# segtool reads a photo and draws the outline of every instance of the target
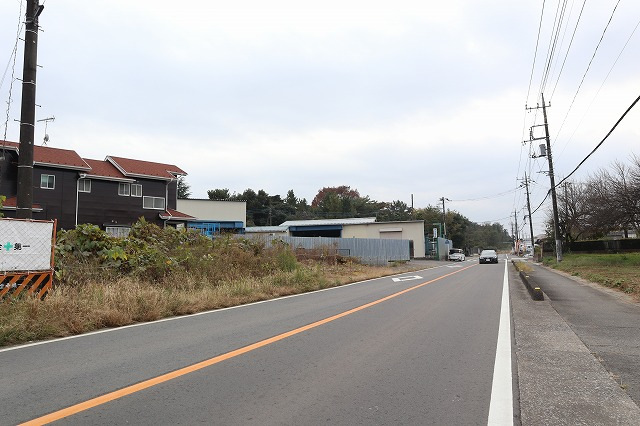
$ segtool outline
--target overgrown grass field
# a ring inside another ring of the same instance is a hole
[[[553,257],[544,257],[544,264],[551,267],[609,287],[617,289],[625,293],[633,295],[636,300],[640,300],[640,253],[600,254],[578,254],[568,253],[563,256],[563,261],[559,263]]]
[[[72,231],[60,232],[57,239],[54,288],[43,301],[28,296],[0,301],[0,346],[89,332],[107,327],[114,327],[242,304],[331,287],[351,282],[403,272],[409,269],[405,266],[371,267],[330,256],[317,256],[323,260],[307,259],[298,259],[289,246],[267,247],[260,241],[222,237],[212,241],[195,233],[178,231],[171,228],[162,229],[149,223],[138,222],[127,239],[111,238],[95,226],[83,225]]]

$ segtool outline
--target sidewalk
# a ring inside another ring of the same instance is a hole
[[[586,425],[640,425],[640,306],[625,301],[620,297],[529,262],[534,269],[530,276],[545,294],[545,301],[533,301],[514,268],[510,266],[510,290],[515,342],[515,349],[520,395],[520,417],[523,425],[559,424]]]

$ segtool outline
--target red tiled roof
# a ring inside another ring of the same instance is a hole
[[[118,157],[108,156],[106,160],[112,163],[127,176],[146,177],[155,177],[165,179],[174,179],[176,175],[184,175],[188,174],[175,165],[165,164]]]
[[[91,167],[91,171],[87,173],[90,176],[104,177],[111,178],[123,179],[127,179],[125,175],[118,170],[114,165],[107,161],[90,159],[82,159]]]
[[[98,176],[124,178],[129,177],[145,177],[158,178],[166,180],[174,179],[178,175],[188,175],[185,171],[174,165],[118,157],[108,156],[105,161],[93,160],[84,161],[75,151],[65,149],[34,145],[34,164],[48,165],[73,169],[86,170]],[[6,141],[0,141],[0,145],[7,149],[19,151],[19,143]],[[90,165],[87,161],[91,161]]]
[[[161,219],[168,220],[172,219],[185,220],[194,220],[197,218],[173,209],[166,209],[165,211],[159,214]]]
[[[74,169],[89,170],[90,166],[73,150],[34,145],[34,164],[37,163],[45,165],[50,165]],[[19,149],[19,144],[14,142],[4,141],[0,144],[7,148],[15,149],[17,152]]]
[[[10,197],[5,200],[2,204],[2,207],[5,208],[15,209],[17,206],[17,197],[13,196],[15,197]],[[42,210],[42,208],[40,204],[34,203],[32,205],[32,209],[37,210]]]

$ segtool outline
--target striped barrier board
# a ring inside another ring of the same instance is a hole
[[[24,293],[43,299],[51,288],[52,284],[52,271],[46,271],[44,272],[22,272],[0,274],[0,301],[9,298],[15,298]]]

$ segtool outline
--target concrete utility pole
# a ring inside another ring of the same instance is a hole
[[[532,221],[532,217],[530,205],[530,198],[528,182],[528,178],[525,172],[524,182],[526,190],[527,200],[527,207],[528,211],[529,223],[531,239],[532,252],[535,252],[534,248],[535,244],[534,241],[534,237]]]
[[[439,200],[442,201],[442,207],[443,227],[443,238],[447,238],[446,224],[445,209],[445,200],[450,201],[452,201],[445,197],[443,197]]]
[[[39,28],[38,19],[44,7],[39,4],[39,0],[27,0],[25,27],[25,41],[22,88],[19,155],[17,181],[17,199],[16,218],[32,219],[33,192],[33,159],[35,124],[37,52],[38,32]]]
[[[514,253],[517,254],[518,254],[519,250],[519,232],[517,218],[517,212],[518,211],[514,210],[515,230],[515,236]]]
[[[527,110],[542,108],[543,112],[544,122],[546,147],[547,151],[546,153],[549,166],[549,173],[551,189],[552,202],[554,226],[556,259],[557,258],[558,263],[562,261],[562,240],[560,235],[559,220],[555,182],[551,149],[546,108],[547,107],[544,100],[544,94],[541,94],[542,100],[542,107],[538,106],[534,108],[526,108]],[[543,138],[531,138],[531,141],[535,140]]]

